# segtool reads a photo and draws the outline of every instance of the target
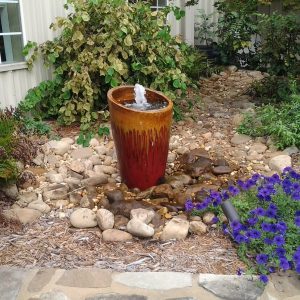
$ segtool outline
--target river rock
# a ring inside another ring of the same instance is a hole
[[[185,174],[177,174],[179,175],[174,175],[167,178],[167,182],[171,185],[171,187],[175,189],[179,189],[186,185],[188,185],[192,183],[193,179],[189,175]]]
[[[243,122],[244,118],[245,117],[241,114],[235,114],[232,119],[232,124],[237,127],[238,126]]]
[[[71,225],[77,228],[88,228],[97,226],[97,222],[96,215],[93,211],[87,208],[80,208],[76,210],[71,214],[70,219]]]
[[[211,171],[210,170],[212,165],[212,161],[208,158],[204,157],[199,157],[193,162],[185,166],[185,170],[190,176],[194,177],[198,177],[202,175],[203,173]]]
[[[76,160],[77,159],[86,159],[90,158],[93,154],[93,150],[90,148],[78,148],[80,149],[73,150],[71,153],[72,158]]]
[[[105,242],[123,242],[127,241],[132,240],[133,237],[132,236],[130,233],[126,232],[116,229],[108,229],[104,231],[103,230],[102,237]]]
[[[68,186],[63,184],[52,184],[44,190],[43,195],[44,200],[53,200],[66,199],[67,197],[68,190]]]
[[[51,211],[51,209],[49,205],[44,202],[43,201],[40,196],[40,198],[36,200],[35,200],[30,203],[29,202],[28,208],[33,209],[34,209],[41,212],[42,213],[47,213]]]
[[[154,229],[150,226],[146,224],[140,220],[136,218],[134,218],[129,221],[127,225],[127,231],[133,235],[139,237],[152,237],[154,234]]]
[[[185,239],[188,233],[189,227],[189,222],[180,218],[172,218],[174,219],[170,220],[164,228],[160,237],[160,239],[164,241],[167,240],[173,239],[180,240]]]
[[[203,218],[202,216],[203,222],[207,225],[211,225],[215,223],[215,214],[211,212],[206,212],[205,214],[204,212]]]
[[[91,160],[87,159],[88,160],[84,160],[83,164],[84,163],[85,170],[93,170],[93,164]]]
[[[96,216],[98,225],[100,228],[100,229],[104,231],[104,230],[111,229],[114,227],[114,216],[109,210],[105,209],[99,209],[97,212]]]
[[[26,207],[32,202],[37,200],[38,198],[37,194],[34,192],[27,192],[20,195],[19,196],[19,200],[15,203],[17,204],[21,207]]]
[[[115,168],[111,166],[103,165],[97,165],[95,166],[94,167],[94,171],[97,173],[102,173],[111,175],[117,172],[116,168]]]
[[[99,146],[100,143],[99,142],[96,138],[92,138],[90,141],[89,146],[91,147],[95,147]]]
[[[49,182],[54,183],[60,183],[64,182],[64,179],[62,175],[60,174],[50,173],[48,176],[48,173],[46,177],[48,178]]]
[[[77,178],[71,177],[67,178],[63,181],[66,183],[67,183],[71,190],[73,190],[78,189],[81,185],[81,180]]]
[[[219,175],[228,174],[232,172],[231,168],[228,166],[217,166],[212,168],[212,173],[216,175]]]
[[[288,155],[278,155],[280,156],[276,156],[271,159],[270,159],[269,163],[269,167],[273,170],[279,173],[281,173],[285,167],[291,167],[292,163],[291,157]]]
[[[57,200],[53,202],[55,203],[55,207],[59,209],[66,208],[69,204],[70,203],[69,200]]]
[[[64,141],[56,141],[52,140],[54,141],[49,141],[47,144],[49,147],[55,154],[60,155],[64,155],[70,148],[70,144]]]
[[[108,183],[108,176],[104,174],[99,174],[96,176],[84,179],[81,181],[82,185],[87,186],[95,186],[103,184]]]
[[[16,184],[10,184],[6,185],[0,186],[0,190],[8,197],[15,200],[18,198],[19,194],[19,192]]]
[[[296,154],[300,151],[299,150],[296,146],[290,146],[292,147],[285,148],[283,151],[284,154],[289,155]]]
[[[70,204],[71,203],[75,205],[75,206],[80,204],[80,202],[82,198],[82,197],[79,193],[73,192],[75,193],[71,193],[69,197]]]
[[[130,217],[131,219],[136,218],[143,222],[144,223],[149,224],[152,220],[155,214],[156,213],[152,210],[145,209],[141,208],[137,208],[139,209],[135,209],[131,210],[130,215]]]
[[[236,133],[231,140],[231,143],[235,145],[245,144],[246,143],[250,141],[251,139],[251,137],[243,134],[238,134]]]
[[[70,169],[75,172],[80,174],[84,172],[85,171],[85,167],[84,163],[79,160],[75,160],[71,161],[71,162],[69,166]]]
[[[105,155],[107,152],[107,148],[105,146],[101,145],[96,147],[95,148],[95,149],[99,156],[100,155]]]
[[[40,217],[42,213],[39,211],[35,209],[25,208],[15,208],[10,211],[12,211],[12,215],[15,215],[16,219],[18,220],[24,225],[31,223],[32,223]]]
[[[17,186],[22,189],[26,189],[30,187],[32,187],[37,188],[39,185],[39,183],[36,177],[33,173],[33,172],[25,170],[25,171],[21,173],[21,174],[18,178],[17,182]]]
[[[192,221],[191,223],[190,221],[189,231],[190,233],[194,233],[200,235],[205,234],[207,231],[207,225],[206,225],[201,221]]]
[[[267,150],[267,146],[265,144],[261,143],[254,143],[250,148],[249,153],[254,152],[259,153],[257,154],[261,154],[263,153]]]
[[[167,161],[169,162],[167,163],[171,163],[175,161],[176,159],[176,153],[170,152],[168,155]]]
[[[165,198],[172,199],[174,197],[174,193],[171,186],[168,184],[162,184],[155,187],[152,193],[152,197],[155,198],[162,198],[167,197]]]
[[[89,158],[89,160],[93,163],[94,167],[96,165],[101,165],[102,163],[101,159],[96,155],[94,155]]]

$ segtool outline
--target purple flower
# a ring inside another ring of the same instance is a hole
[[[258,207],[255,211],[255,213],[259,216],[264,216],[265,215],[265,211],[262,207]]]
[[[300,210],[297,210],[295,214],[296,217],[300,216]]]
[[[247,235],[248,237],[253,239],[257,239],[261,237],[261,232],[255,229],[251,230],[250,229],[247,233]]]
[[[276,271],[275,267],[271,266],[270,266],[268,270],[269,270],[270,273],[274,273]]]
[[[266,275],[262,274],[259,276],[260,281],[264,283],[265,285],[268,281],[268,277]]]
[[[262,254],[258,254],[256,257],[256,262],[261,265],[263,265],[267,263],[268,259],[268,255],[267,255],[263,253]]]
[[[267,209],[265,213],[265,216],[271,218],[275,218],[277,214],[276,215],[276,210],[271,209]]]
[[[279,256],[277,257],[281,257],[285,256],[286,252],[284,248],[280,247],[277,247],[279,248],[275,248],[277,249],[275,250],[277,255]]]
[[[228,192],[229,191],[222,191],[221,193],[223,200],[226,200],[230,198],[230,196]]]
[[[241,276],[244,272],[244,270],[240,268],[238,268],[237,273],[238,276]]]
[[[185,209],[186,211],[190,211],[194,209],[194,204],[192,203],[192,199],[191,201],[190,199],[186,201],[185,204]]]
[[[283,221],[278,222],[276,225],[278,233],[279,231],[282,235],[283,234],[286,232],[287,228],[287,226],[285,222]]]
[[[283,174],[286,173],[290,173],[288,172],[292,171],[294,170],[290,167],[285,167],[283,170]]]
[[[300,227],[300,216],[297,216],[295,219],[295,225],[299,227]]]
[[[258,218],[252,217],[254,218],[251,218],[247,219],[247,223],[251,226],[253,226],[258,222]]]
[[[299,262],[300,264],[300,253],[296,251],[293,256],[293,258],[295,262]]]
[[[219,222],[219,218],[215,216],[214,216],[212,220],[212,221],[214,224]]]
[[[238,231],[242,229],[242,226],[240,222],[236,220],[235,220],[230,223],[231,227],[234,231]]]
[[[234,186],[229,186],[228,191],[234,196],[238,195],[240,192],[240,190]]]
[[[265,244],[268,245],[272,245],[273,243],[273,239],[269,238],[265,238],[264,241]]]
[[[282,235],[279,235],[275,236],[273,240],[274,244],[276,244],[277,246],[281,246],[286,243],[285,242],[283,235],[282,237]]]
[[[299,275],[300,273],[300,263],[298,263],[295,268],[296,271]]]
[[[277,225],[275,224],[270,224],[270,232],[275,233],[277,232]]]
[[[290,266],[288,260],[284,257],[280,257],[279,259],[279,263],[281,268],[286,271],[287,270],[291,267]]]
[[[237,180],[237,183],[239,187],[243,190],[247,190],[246,189],[245,183],[241,180]]]
[[[296,201],[300,201],[300,192],[298,191],[296,191],[292,193],[291,197]]]
[[[234,239],[238,244],[243,243],[247,241],[247,237],[241,234],[236,234],[234,238]]]
[[[252,179],[255,181],[256,181],[262,176],[260,174],[256,173],[252,175]]]
[[[262,222],[261,225],[262,230],[264,230],[266,232],[270,232],[271,230],[271,224],[270,223]]]

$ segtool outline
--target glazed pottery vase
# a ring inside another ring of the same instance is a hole
[[[124,106],[125,102],[132,102],[134,99],[134,86],[121,86],[109,90],[107,95],[108,99],[112,132],[115,144],[121,177],[123,182],[130,188],[137,188],[144,190],[152,186],[158,185],[164,176],[168,153],[171,123],[172,121],[173,105],[172,101],[162,94],[154,90],[146,89],[146,98],[149,103],[160,102],[167,102],[166,107],[158,109],[143,111],[138,110]]]

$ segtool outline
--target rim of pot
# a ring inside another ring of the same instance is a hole
[[[108,100],[112,102],[119,107],[125,110],[129,111],[133,111],[137,112],[150,114],[154,112],[164,112],[168,111],[173,108],[173,102],[166,96],[162,93],[162,92],[147,88],[145,88],[146,92],[148,91],[154,93],[154,94],[158,94],[168,103],[167,106],[162,108],[149,110],[140,110],[126,107],[125,105],[115,100],[113,96],[113,94],[116,90],[121,89],[134,89],[134,85],[122,85],[124,86],[120,86],[112,88],[107,92],[107,96]],[[134,96],[134,91],[133,94]]]

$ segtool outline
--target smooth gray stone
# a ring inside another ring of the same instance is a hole
[[[112,294],[106,295],[100,294],[90,297],[89,297],[84,300],[147,300],[148,298],[149,297],[138,295],[128,295],[116,294]]]
[[[118,274],[113,277],[114,282],[120,283],[127,286],[140,288],[154,290],[163,290],[176,289],[188,287],[192,287],[192,274],[187,273],[167,272],[134,272],[130,273],[124,273]]]
[[[9,269],[5,267],[0,267],[0,299],[3,300],[16,300],[20,289],[22,285],[22,282],[27,273],[27,271],[26,270],[10,268]]]
[[[222,299],[233,300],[255,300],[263,293],[263,288],[258,287],[258,281],[257,277],[253,276],[224,275],[204,274],[199,274],[199,285],[211,292],[215,295]]]
[[[28,291],[32,293],[38,292],[42,290],[44,286],[45,286],[48,284],[55,273],[56,271],[56,269],[40,269],[36,274],[29,284],[27,288]]]

